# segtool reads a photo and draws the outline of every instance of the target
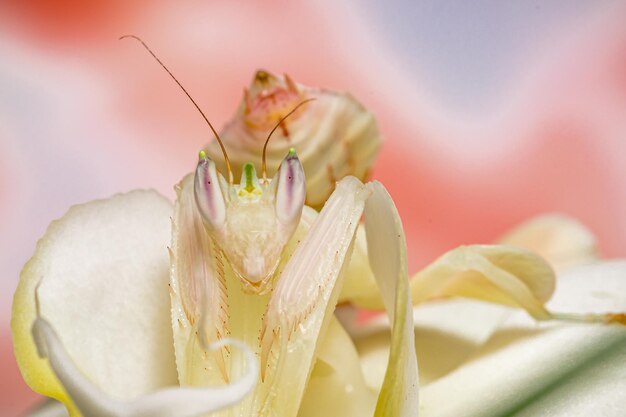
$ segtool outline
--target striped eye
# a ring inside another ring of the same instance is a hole
[[[276,194],[275,198],[277,219],[284,225],[295,223],[296,227],[299,222],[305,199],[306,191],[304,171],[295,150],[292,148],[283,160],[275,177],[276,187]]]
[[[226,207],[224,198],[221,188],[219,175],[216,169],[215,164],[211,159],[207,157],[204,151],[200,151],[199,159],[195,174],[194,187],[194,193],[196,204],[203,219],[206,226],[214,230],[220,230],[224,227],[226,220]]]

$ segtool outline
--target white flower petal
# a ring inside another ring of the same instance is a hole
[[[551,323],[537,323],[519,312],[513,317],[462,367],[424,388],[421,397],[421,417],[498,416],[511,414],[538,417],[575,417],[592,416],[615,417],[622,416],[626,402],[626,328],[619,325]],[[575,268],[558,279],[559,287],[549,307],[575,313],[599,313],[609,310],[626,311],[626,262],[621,261]]]
[[[135,191],[130,193],[73,207],[59,220],[52,223],[38,244],[34,255],[23,269],[13,303],[12,327],[16,357],[26,382],[36,391],[63,401],[72,410],[69,400],[45,361],[39,358],[31,334],[31,328],[35,318],[35,289],[38,284],[41,314],[54,328],[76,366],[97,386],[113,398],[129,399],[177,382],[175,370],[167,288],[169,266],[167,252],[170,230],[171,203],[153,191]]]

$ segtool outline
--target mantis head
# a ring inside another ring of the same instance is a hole
[[[282,162],[273,179],[259,179],[253,164],[248,163],[244,165],[240,184],[229,184],[217,170],[214,162],[201,150],[195,174],[194,191],[196,203],[208,233],[220,247],[232,266],[236,274],[253,286],[257,287],[265,283],[273,274],[278,266],[283,249],[295,231],[299,223],[305,199],[305,178],[302,166],[293,147]]]

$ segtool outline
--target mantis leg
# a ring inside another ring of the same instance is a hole
[[[406,271],[406,252],[401,224],[396,210],[388,194],[379,183],[364,185],[354,177],[346,177],[338,183],[335,191],[284,269],[270,300],[264,319],[261,340],[262,345],[261,368],[267,378],[275,378],[273,383],[283,385],[281,380],[287,378],[293,383],[289,396],[300,396],[310,370],[302,366],[312,363],[319,336],[326,331],[349,260],[361,214],[365,211],[365,223],[371,252],[378,255],[370,257],[371,266],[393,322],[392,347],[388,369],[375,411],[376,416],[411,416],[417,414],[417,363],[415,355],[410,296]]]

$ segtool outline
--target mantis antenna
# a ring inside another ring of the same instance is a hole
[[[229,182],[233,186],[234,179],[229,159],[225,148],[218,134],[204,113],[193,98],[172,73],[165,65],[148,46],[142,39],[134,35],[124,35],[119,38],[119,40],[130,38],[134,39],[141,43],[143,46],[171,77],[183,91],[200,113],[210,128],[217,140],[222,151],[228,172]]]
[[[317,98],[310,98],[303,101],[296,105],[295,107],[279,120],[277,124],[273,127],[268,136],[264,144],[262,154],[262,177],[265,183],[267,183],[266,168],[266,152],[267,146],[272,135],[275,131],[284,121],[301,107],[309,102],[313,101]]]

